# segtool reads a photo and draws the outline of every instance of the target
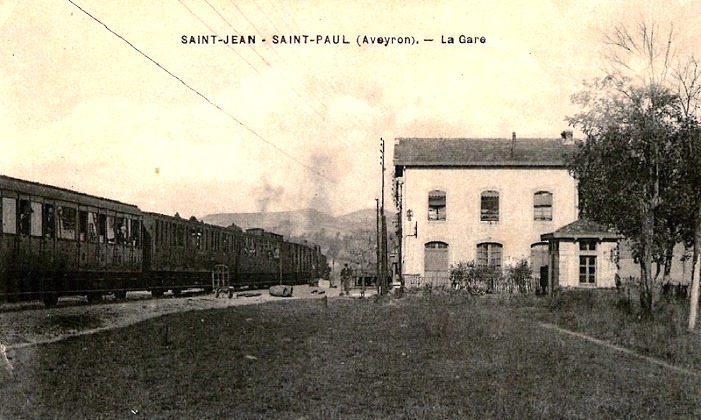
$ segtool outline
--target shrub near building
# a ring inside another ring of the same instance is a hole
[[[479,266],[473,261],[466,262],[462,261],[450,267],[450,281],[451,287],[455,290],[463,290],[475,295],[481,295],[487,293],[509,292],[510,293],[532,293],[536,291],[535,284],[531,269],[528,264],[527,260],[523,259],[512,266],[507,267],[505,271],[491,266]]]

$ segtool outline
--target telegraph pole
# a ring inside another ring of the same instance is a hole
[[[380,277],[378,280],[380,283],[380,293],[384,295],[387,291],[386,283],[387,271],[387,261],[386,220],[384,211],[385,199],[385,163],[384,159],[385,153],[385,143],[383,138],[380,138],[380,145],[381,169],[381,203],[380,208],[381,236],[379,245],[381,250],[380,267]]]
[[[376,284],[375,286],[378,293],[380,293],[381,265],[381,253],[380,246],[381,248],[380,231],[381,233],[380,224],[380,213],[379,198],[376,198],[376,260]]]

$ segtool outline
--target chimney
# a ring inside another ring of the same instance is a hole
[[[565,144],[572,144],[574,143],[573,136],[573,131],[571,130],[565,130],[561,133],[562,143]]]
[[[516,132],[512,132],[512,138],[510,152],[510,157],[513,158],[514,156],[514,148],[516,137]]]

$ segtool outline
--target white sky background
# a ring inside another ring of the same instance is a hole
[[[599,59],[604,31],[615,24],[655,19],[663,30],[673,21],[679,47],[686,52],[700,44],[701,2],[581,1],[386,1],[181,0],[73,1],[260,136],[265,142],[183,85],[67,1],[31,2],[4,0],[0,3],[0,174],[36,181],[135,204],[144,210],[198,217],[217,212],[283,211],[310,207],[338,215],[373,207],[380,188],[379,139],[386,139],[387,177],[391,175],[392,144],[395,137],[511,137],[557,137],[567,126],[565,117],[577,111],[569,101],[584,79],[602,75]],[[256,45],[182,45],[180,35],[231,34],[256,34]],[[345,35],[352,45],[272,45],[273,34]],[[356,46],[357,35],[375,36],[416,36],[420,45]],[[441,45],[440,37],[462,35],[486,36],[486,45]]]

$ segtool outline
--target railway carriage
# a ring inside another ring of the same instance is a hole
[[[141,266],[143,254],[141,239],[142,213],[136,206],[51,186],[0,175],[0,203],[2,218],[2,227],[0,231],[0,299],[6,300],[31,299],[41,298],[48,304],[54,304],[60,295],[87,295],[90,300],[108,291],[123,297],[129,289],[138,289],[141,285]]]
[[[254,287],[264,287],[276,284],[281,284],[283,281],[284,270],[280,260],[284,257],[284,251],[282,247],[283,242],[283,236],[272,232],[268,232],[260,228],[247,229],[243,235],[243,245],[242,252],[246,258],[240,258],[241,262],[236,273],[236,284],[248,284]]]
[[[156,213],[144,213],[144,256],[143,273],[145,281],[152,293],[157,296],[169,290],[178,295],[183,289],[200,288],[209,291],[212,287],[211,275],[214,267],[224,265],[235,272],[240,264],[238,256],[241,248],[241,229],[234,226],[225,228],[204,223],[193,218],[185,219],[178,216],[168,216]]]
[[[305,284],[324,273],[327,266],[318,246],[303,242],[284,241],[284,236],[257,228],[245,231],[234,225],[227,227],[212,225],[196,220],[141,211],[137,206],[69,190],[0,175],[0,301],[43,299],[47,305],[55,304],[60,296],[84,295],[93,300],[110,293],[123,299],[128,291],[148,290],[157,297],[170,290],[175,296],[185,289],[199,288],[208,291],[215,287],[215,279],[225,279],[229,288],[260,288],[275,284]]]

